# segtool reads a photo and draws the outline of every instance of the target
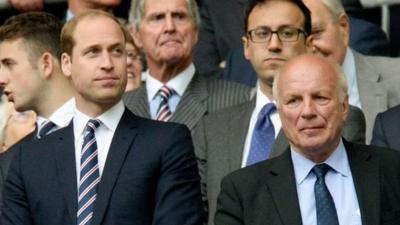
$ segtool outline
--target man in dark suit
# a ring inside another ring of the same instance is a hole
[[[62,22],[57,18],[49,13],[39,12],[31,12],[17,15],[8,19],[0,28],[0,85],[3,89],[3,93],[7,96],[8,100],[13,103],[17,111],[33,110],[37,114],[36,131],[23,140],[32,139],[36,139],[57,129],[67,126],[72,119],[74,106],[73,91],[70,82],[62,73],[60,63],[60,34],[62,27]],[[2,192],[3,185],[8,172],[9,166],[15,153],[15,148],[12,147],[4,153],[0,154],[0,194]]]
[[[215,225],[242,225],[247,224],[255,225],[268,224],[272,225],[295,224],[363,224],[367,225],[382,224],[399,224],[400,220],[396,215],[400,207],[400,152],[350,143],[341,138],[341,131],[349,110],[347,91],[347,83],[340,67],[321,57],[313,55],[302,55],[286,64],[274,84],[274,95],[282,122],[282,127],[290,144],[285,153],[280,156],[234,172],[223,179],[215,219]]]
[[[378,114],[376,118],[373,130],[373,134],[371,142],[371,145],[380,146],[400,150],[400,137],[399,139],[400,127],[399,119],[400,111],[400,106],[396,106]]]
[[[199,178],[189,130],[182,125],[161,123],[137,117],[124,107],[121,98],[126,86],[126,64],[125,41],[123,28],[115,17],[103,11],[89,11],[77,16],[64,26],[61,37],[62,55],[61,59],[63,72],[72,82],[75,89],[76,106],[72,123],[68,127],[59,130],[35,142],[25,143],[18,148],[11,166],[4,190],[4,203],[2,224],[145,224],[194,224],[201,225],[203,216],[199,184]]]
[[[192,50],[198,39],[197,35],[200,22],[195,0],[173,0],[168,2],[145,0],[135,1],[131,11],[132,19],[137,31],[134,36],[145,54],[148,67],[146,74],[146,84],[136,90],[125,94],[124,100],[128,107],[136,114],[148,118],[159,120],[176,122],[184,124],[192,130],[204,115],[222,108],[243,102],[249,99],[251,87],[214,79],[207,79],[198,73],[192,62]],[[167,106],[167,118],[163,113]],[[153,15],[159,15],[157,22]],[[164,94],[167,89],[169,94]]]
[[[256,96],[251,101],[227,108],[205,117],[199,124],[195,131],[194,140],[196,153],[199,159],[203,199],[209,214],[209,224],[213,224],[213,218],[215,211],[217,198],[220,188],[220,181],[227,174],[239,168],[247,166],[252,151],[256,149],[255,132],[259,119],[263,114],[263,108],[269,104],[275,104],[272,95],[272,86],[275,76],[286,61],[307,51],[307,46],[310,42],[308,35],[311,29],[310,13],[301,1],[292,1],[256,0],[251,2],[246,14],[247,22],[246,28],[249,32],[243,39],[246,57],[250,61],[257,72],[258,81]],[[278,114],[275,109],[267,117],[272,123],[274,134],[270,141],[264,145],[271,144],[271,148],[266,147],[262,150],[267,154],[257,160],[259,161],[280,155],[288,146],[287,140],[281,129],[281,122]],[[344,130],[344,135],[351,140],[364,143],[365,123],[362,112],[356,108],[352,108]],[[271,31],[279,32],[275,34]]]

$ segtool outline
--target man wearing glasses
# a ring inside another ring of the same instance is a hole
[[[274,78],[280,69],[285,65],[287,61],[301,54],[306,53],[310,42],[311,23],[310,12],[300,0],[250,0],[248,6],[245,18],[246,36],[242,37],[245,57],[250,61],[256,72],[258,79],[255,98],[248,102],[228,108],[214,114],[209,115],[203,119],[194,134],[194,143],[199,160],[203,197],[204,203],[209,216],[209,224],[214,224],[213,219],[216,208],[216,201],[220,188],[221,179],[227,174],[235,170],[281,154],[288,146],[287,140],[281,129],[281,122],[272,97],[272,86]],[[364,123],[362,111],[351,108],[343,136],[355,142],[364,142]]]

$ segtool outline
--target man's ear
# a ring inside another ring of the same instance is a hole
[[[46,80],[50,78],[52,74],[53,73],[55,60],[51,53],[47,52],[43,53],[38,62],[38,67],[41,72],[43,79],[47,79]]]
[[[313,37],[312,35],[308,35],[305,40],[306,52],[310,54],[314,53],[313,52]]]
[[[250,40],[245,36],[243,36],[242,39],[243,47],[244,51],[244,55],[247,60],[250,60],[250,55],[248,54],[250,54],[248,50],[249,46],[249,42]]]
[[[67,77],[70,77],[72,72],[71,73],[71,68],[72,60],[70,55],[64,52],[63,54],[62,52],[61,59],[61,66],[63,74]]]
[[[337,23],[338,21],[340,36],[341,34],[342,39],[346,45],[347,47],[349,43],[350,31],[350,26],[349,17],[344,13],[342,13],[338,18]]]
[[[142,45],[142,41],[139,34],[138,29],[135,24],[131,24],[128,26],[128,30],[132,36],[133,39],[135,43],[138,47],[140,49],[142,49],[143,43]]]

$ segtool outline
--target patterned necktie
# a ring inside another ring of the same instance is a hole
[[[168,102],[168,101],[172,94],[174,94],[174,90],[166,86],[162,86],[164,87],[161,87],[158,93],[159,96],[161,96],[161,101],[159,107],[157,111],[156,120],[162,121],[166,122],[167,121],[172,117],[172,113],[169,107]]]
[[[248,166],[261,161],[267,159],[271,151],[275,138],[275,134],[274,127],[270,119],[269,115],[277,109],[273,103],[267,103],[262,109],[258,115],[257,121],[253,133],[251,143],[250,150],[246,165]]]
[[[52,131],[55,127],[56,129],[57,125],[51,121],[49,120],[41,124],[45,124],[43,125],[42,125],[37,134],[37,138],[39,139],[48,134],[52,132],[49,131]]]
[[[332,168],[328,165],[324,163],[322,164],[318,164],[313,167],[312,172],[316,175],[317,179],[315,183],[314,190],[316,203],[317,223],[319,225],[339,225],[337,213],[333,199],[326,185],[325,180],[325,174]]]
[[[99,168],[98,166],[97,147],[95,135],[95,130],[100,126],[100,121],[95,119],[91,119],[87,123],[84,134],[84,139],[82,147],[80,165],[80,177],[78,194],[78,201],[77,224],[80,225],[86,225],[90,224],[93,216],[94,206],[97,195],[97,185],[100,180]]]

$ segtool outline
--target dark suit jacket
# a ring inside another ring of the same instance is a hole
[[[218,198],[217,212],[215,216],[215,225],[298,225],[302,224],[300,208],[298,201],[295,179],[290,151],[288,148],[283,155],[234,172],[223,179],[221,187],[221,192]],[[362,225],[400,225],[400,152],[350,143],[343,141],[347,152],[356,192],[360,208]]]
[[[201,225],[203,216],[199,183],[199,178],[189,130],[182,125],[153,121],[134,116],[130,111],[125,110],[116,130],[113,138],[99,185],[92,225],[107,224],[111,225],[122,224],[149,225],[156,224],[162,225],[193,224]],[[2,225],[14,224],[67,225],[76,224],[77,206],[77,183],[74,146],[73,123],[67,127],[56,131],[37,141],[20,146],[13,159],[4,189],[4,203]]]
[[[371,145],[380,146],[400,150],[400,136],[399,138],[400,130],[400,105],[389,109],[384,112],[378,114],[375,120],[373,131],[373,135]]]
[[[244,102],[250,99],[251,88],[246,86],[231,82],[213,79],[207,79],[197,73],[196,73],[189,84],[180,101],[170,121],[184,124],[192,131],[203,116],[209,113],[217,111],[223,108]],[[139,89],[126,93],[123,98],[125,103],[130,110],[137,115],[147,118],[151,118],[150,113],[146,87],[144,84]]]
[[[255,97],[253,100],[239,105],[227,108],[221,111],[207,116],[201,121],[196,129],[193,139],[200,172],[202,189],[202,195],[205,208],[209,215],[208,223],[212,225],[214,213],[215,213],[217,197],[220,190],[220,183],[222,178],[229,173],[242,167],[241,166],[244,146],[252,113],[255,106]],[[362,111],[355,107],[350,107],[349,115],[342,130],[342,134],[345,138],[354,142],[365,143],[365,120]],[[283,131],[281,129],[274,143],[272,152],[270,157],[276,157],[283,153],[289,145],[288,141]]]
[[[17,149],[26,142],[28,142],[33,141],[37,133],[36,128],[33,132],[22,139],[8,149],[7,151],[0,154],[0,216],[1,214],[1,210],[3,203],[2,192],[3,194],[3,189],[10,165],[13,158]]]

